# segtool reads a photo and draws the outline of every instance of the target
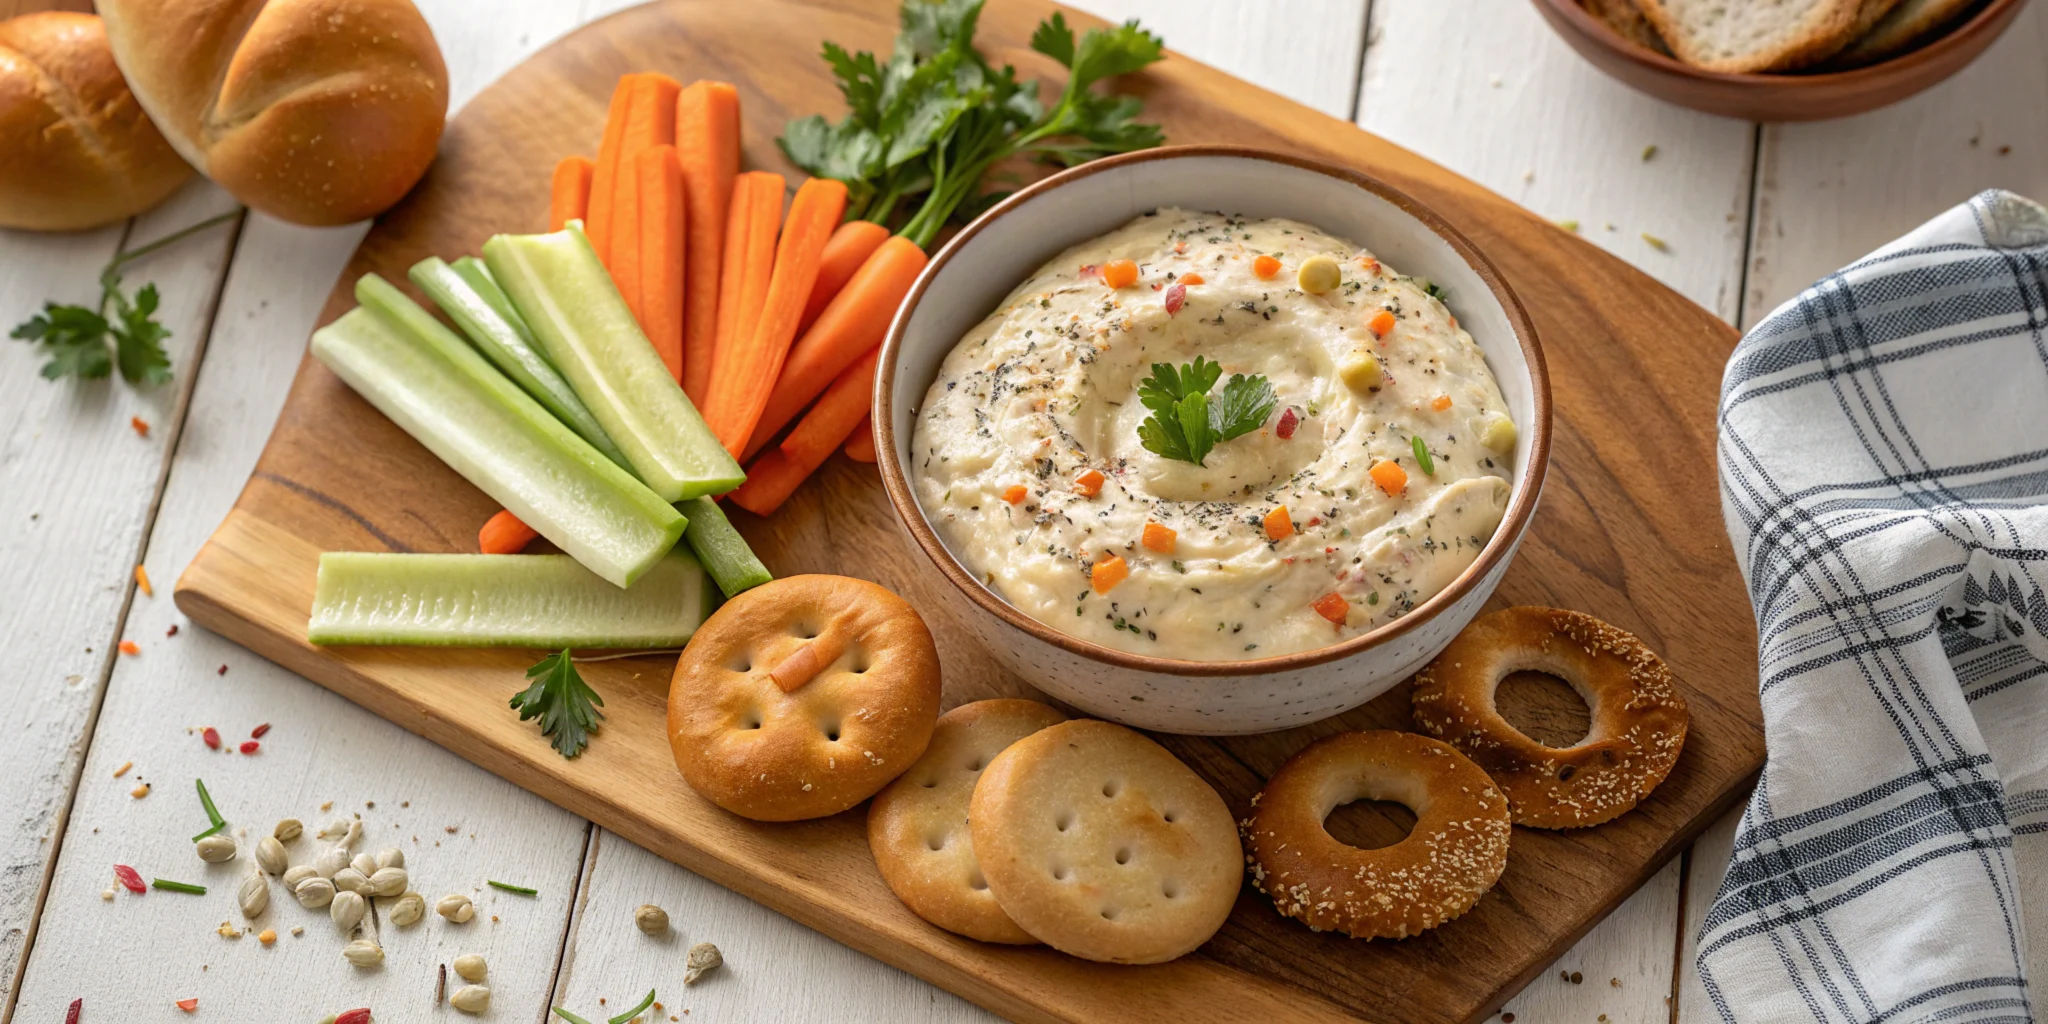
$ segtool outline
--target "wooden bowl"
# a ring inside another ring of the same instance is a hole
[[[2026,0],[1992,0],[1935,40],[1883,62],[1855,70],[1827,73],[1734,74],[1699,69],[1625,40],[1573,0],[1532,0],[1541,14],[1571,47],[1604,72],[1643,93],[1695,110],[1752,121],[1777,122],[1813,121],[1857,115],[1894,103],[1942,81],[1975,59],[2009,27]]]

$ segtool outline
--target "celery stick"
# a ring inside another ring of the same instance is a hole
[[[565,647],[670,647],[682,645],[715,607],[717,595],[696,559],[679,549],[658,561],[630,590],[617,588],[563,555],[503,555],[328,552],[321,555],[308,638],[314,644]]]
[[[685,532],[685,540],[728,598],[774,579],[713,499],[701,496],[681,503],[678,508],[690,520]]]
[[[514,306],[480,258],[466,255],[457,258],[452,265],[455,272],[505,319],[517,325],[528,342],[545,359],[546,355],[533,340],[530,330]]]
[[[629,585],[673,547],[686,524],[681,514],[566,428],[427,313],[382,280],[368,274],[358,285],[358,297],[369,293],[405,316],[391,321],[364,307],[353,311],[313,335],[311,351],[348,384],[452,468],[588,568],[621,587]]]
[[[430,257],[411,267],[407,275],[449,316],[487,358],[560,421],[614,462],[630,471],[631,465],[554,366],[541,354],[528,329],[506,301],[503,312],[465,276],[437,257]]]
[[[555,363],[628,459],[641,479],[657,494],[671,501],[732,490],[746,478],[735,460],[722,447],[656,354],[580,230],[574,225],[553,234],[493,237],[483,245],[485,263]]]

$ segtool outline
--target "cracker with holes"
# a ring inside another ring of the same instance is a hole
[[[971,837],[986,880],[1003,911],[1027,933],[1062,952],[1090,960],[1135,964],[1166,962],[1197,948],[1222,926],[1240,889],[1242,852],[1230,812],[1217,792],[1163,747],[1132,730],[1102,721],[1078,720],[1051,726],[1011,744],[984,769],[970,802]]]
[[[1023,699],[994,699],[965,704],[940,717],[926,753],[904,774],[875,797],[868,816],[869,842],[878,868],[894,893],[915,913],[936,926],[975,939],[996,943],[1035,944],[1036,940],[1008,917],[994,898],[979,866],[968,822],[969,802],[983,769],[1011,743],[1066,720],[1066,715],[1048,705]]]
[[[668,727],[672,750],[684,778],[699,794],[737,815],[764,821],[800,820],[839,813],[865,800],[911,766],[925,750],[938,715],[941,670],[931,633],[916,612],[898,596],[874,583],[828,574],[784,578],[751,589],[725,603],[692,637],[678,663],[670,687]]]
[[[1420,730],[1448,742],[1478,763],[1507,795],[1515,824],[1555,830],[1605,823],[1633,808],[1666,778],[1682,752],[1690,713],[1672,672],[1657,654],[1633,634],[1584,613],[1527,605],[1500,610],[1477,619],[1414,678],[1413,713]],[[1502,716],[1494,703],[1497,686],[1509,673],[1526,670],[1548,673],[1570,684],[1591,709],[1592,727],[1585,739],[1570,748],[1552,748],[1522,733]]]

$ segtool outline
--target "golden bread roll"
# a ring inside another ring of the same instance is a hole
[[[89,14],[44,11],[0,22],[0,154],[0,227],[76,231],[122,220],[157,204],[192,173],[146,116],[117,69],[101,19]]]
[[[99,0],[113,52],[138,100],[181,155],[249,206],[286,221],[313,226],[339,225],[374,215],[396,203],[418,180],[434,157],[449,101],[446,69],[428,24],[409,0]]]

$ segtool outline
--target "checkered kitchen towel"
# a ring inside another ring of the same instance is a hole
[[[1727,1022],[2020,1022],[2048,1016],[2048,209],[2013,194],[1988,191],[1821,282],[1777,310],[1740,342],[1726,372],[1720,408],[1719,458],[1725,517],[1757,615],[1768,762],[1736,837],[1733,859],[1699,936],[1699,972],[1714,1006]]]

